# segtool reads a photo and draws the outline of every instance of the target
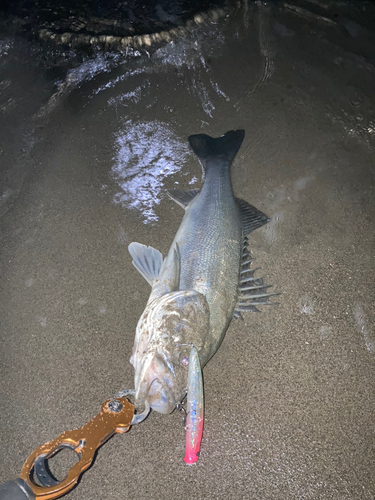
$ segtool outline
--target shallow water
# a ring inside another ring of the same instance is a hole
[[[348,13],[345,4],[290,3],[241,5],[230,17],[216,25],[200,27],[188,37],[147,52],[100,54],[84,59],[73,52],[47,51],[34,42],[3,32],[0,41],[0,92],[1,252],[1,426],[1,481],[15,477],[32,450],[67,429],[80,427],[98,411],[101,403],[123,387],[133,386],[133,371],[129,362],[136,324],[147,300],[149,287],[132,265],[126,246],[134,240],[156,247],[165,255],[183,216],[183,210],[165,196],[164,189],[200,187],[202,169],[187,145],[187,135],[203,132],[217,137],[230,129],[245,128],[246,138],[232,168],[234,192],[272,217],[269,224],[251,235],[250,246],[266,282],[282,293],[277,307],[263,308],[262,314],[248,314],[243,322],[232,322],[221,348],[205,369],[206,420],[200,461],[190,469],[184,463],[184,432],[181,414],[153,415],[126,435],[115,437],[100,450],[95,464],[68,498],[174,498],[181,495],[198,498],[373,499],[375,495],[374,466],[374,237],[375,67],[374,34],[370,25],[371,3]]]

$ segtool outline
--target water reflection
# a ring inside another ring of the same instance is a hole
[[[157,221],[158,217],[155,212],[155,208],[160,202],[165,178],[181,170],[189,153],[187,143],[176,136],[171,128],[165,123],[156,120],[149,122],[134,122],[128,119],[121,131],[117,133],[115,140],[115,147],[116,153],[111,173],[120,190],[114,197],[114,202],[138,210],[142,213],[145,223]]]

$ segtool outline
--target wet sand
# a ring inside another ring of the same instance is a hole
[[[185,466],[183,417],[178,411],[168,416],[155,414],[123,436],[115,436],[100,450],[95,463],[67,499],[170,499],[182,496],[203,499],[371,499],[375,497],[374,409],[375,352],[374,309],[374,232],[375,72],[369,47],[375,36],[368,27],[342,16],[330,23],[315,17],[304,17],[281,5],[256,5],[241,9],[226,22],[202,30],[197,36],[118,63],[93,58],[91,70],[46,105],[54,90],[52,76],[27,58],[26,41],[12,40],[0,68],[11,83],[1,106],[2,167],[3,188],[1,230],[1,352],[0,482],[16,477],[28,455],[39,445],[72,428],[80,427],[97,413],[101,403],[122,388],[133,386],[133,369],[129,362],[136,325],[148,298],[149,286],[132,266],[127,246],[132,240],[151,245],[166,253],[183,216],[183,210],[163,195],[163,188],[199,188],[202,173],[199,163],[187,147],[187,135],[203,132],[217,137],[230,129],[245,128],[246,138],[231,170],[235,193],[272,217],[269,224],[251,235],[249,245],[266,283],[283,292],[276,307],[263,307],[262,314],[246,314],[244,322],[233,320],[219,351],[204,370],[206,413],[200,461],[194,467]]]

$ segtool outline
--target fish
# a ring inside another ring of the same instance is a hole
[[[264,213],[240,198],[235,197],[231,181],[230,167],[243,141],[245,132],[241,130],[232,130],[217,139],[204,134],[191,135],[188,139],[190,146],[202,165],[204,173],[204,181],[201,189],[167,191],[169,198],[179,204],[186,212],[165,259],[160,251],[150,246],[135,242],[128,246],[135,267],[151,286],[151,292],[144,311],[137,324],[133,350],[130,361],[134,368],[135,400],[136,407],[147,407],[162,414],[170,414],[193,389],[192,384],[199,377],[199,373],[217,351],[233,318],[241,318],[243,313],[249,311],[259,312],[258,306],[271,304],[270,297],[277,294],[269,294],[262,278],[253,277],[256,269],[251,268],[252,258],[248,250],[248,237],[251,232],[267,223],[270,219]],[[189,376],[189,368],[193,347],[199,359],[194,372]]]

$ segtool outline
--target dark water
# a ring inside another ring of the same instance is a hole
[[[147,2],[140,2],[136,0],[108,0],[104,2],[99,0],[89,0],[78,2],[74,0],[39,0],[35,2],[28,0],[3,0],[0,6],[0,16],[7,27],[30,39],[37,38],[40,30],[47,29],[56,34],[71,33],[75,35],[82,35],[97,36],[102,35],[122,37],[154,33],[184,25],[197,14],[208,11],[213,8],[220,8],[226,5],[225,0],[219,0],[214,3],[209,0],[179,0],[172,2],[165,0],[147,0]]]
[[[17,476],[30,451],[67,429],[80,427],[98,411],[101,403],[121,388],[133,386],[133,371],[129,362],[136,324],[147,300],[150,288],[133,267],[126,247],[132,240],[151,245],[166,253],[182,218],[182,210],[164,196],[163,189],[200,187],[202,168],[187,147],[187,135],[203,132],[217,137],[230,129],[245,128],[246,138],[231,171],[235,193],[271,216],[270,224],[251,235],[250,246],[261,270],[256,273],[283,293],[279,305],[232,323],[219,351],[205,369],[206,421],[199,464],[189,469],[184,463],[184,432],[181,414],[153,415],[126,435],[115,437],[102,448],[95,464],[68,498],[193,498],[374,499],[374,467],[374,175],[375,127],[373,5],[366,2],[349,11],[343,3],[244,3],[224,21],[198,28],[190,36],[148,51],[134,50],[126,54],[100,53],[90,56],[63,49],[47,48],[4,27],[0,40],[1,291],[0,309],[1,481]]]

